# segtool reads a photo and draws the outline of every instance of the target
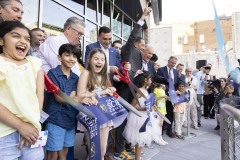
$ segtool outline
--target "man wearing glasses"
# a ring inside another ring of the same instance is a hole
[[[48,37],[45,41],[45,42],[40,45],[38,57],[43,60],[42,61],[42,67],[45,72],[47,72],[52,68],[54,68],[61,64],[57,57],[59,48],[62,44],[64,44],[69,43],[78,46],[80,46],[80,41],[84,35],[85,30],[85,26],[84,22],[80,19],[76,17],[71,17],[66,20],[66,21],[64,25],[64,31],[62,35]],[[72,70],[75,74],[80,75],[80,72],[78,64],[76,63]]]

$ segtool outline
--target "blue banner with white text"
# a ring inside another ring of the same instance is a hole
[[[169,92],[169,96],[170,98],[172,103],[176,104],[189,101],[190,99],[190,94],[189,92],[185,92],[179,95],[177,95],[174,85],[173,80],[170,76],[168,80],[169,84],[169,90],[168,94]]]
[[[150,93],[148,98],[144,103],[146,107],[146,110],[148,117],[145,122],[140,129],[139,132],[146,132],[146,126],[149,125],[151,126],[150,116],[150,112],[151,108],[155,105],[155,95],[152,93]]]
[[[89,153],[89,159],[92,160],[99,160],[101,156],[100,137],[100,126],[110,121],[113,121],[114,127],[118,126],[123,122],[127,115],[127,110],[117,101],[115,97],[110,96],[106,96],[104,97],[98,98],[98,104],[96,107],[95,105],[89,106],[86,105],[84,106],[94,114],[96,118],[90,118],[84,114],[80,112],[77,118],[80,123],[84,125],[88,132],[90,140]]]

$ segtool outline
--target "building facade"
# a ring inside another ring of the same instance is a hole
[[[182,54],[192,52],[193,50],[196,52],[212,51],[216,51],[217,45],[215,28],[215,24],[214,20],[206,20],[208,21],[193,22],[173,24],[171,25],[164,25],[160,26],[157,28],[151,28],[151,38],[150,43],[156,45],[160,40],[161,42],[163,38],[166,43],[172,42],[171,48],[166,49],[165,47],[165,43],[159,43],[158,47],[165,48],[165,51],[170,51],[170,53],[175,54]],[[224,42],[228,45],[230,41],[232,41],[233,36],[232,35],[232,21],[231,17],[222,17],[220,20]],[[229,46],[228,49],[231,49],[232,46]],[[158,34],[161,32],[163,34]]]
[[[212,63],[213,67],[212,69],[218,78],[219,77],[226,76],[225,67],[221,61],[218,54],[217,49],[217,44],[215,26],[215,20],[208,20],[204,21],[183,23],[167,25],[154,26],[150,28],[150,44],[154,46],[157,54],[159,58],[160,65],[163,66],[167,64],[167,60],[172,54],[179,58],[178,62],[182,63],[186,66],[191,67],[195,69],[197,60],[207,60],[207,62]],[[238,36],[233,36],[240,31],[237,27],[240,21],[236,18],[240,15],[239,14],[234,13],[232,17],[220,17],[220,23],[225,46],[225,51],[233,67],[237,65],[237,50],[238,48],[236,44],[238,44],[237,39]],[[221,72],[218,71],[221,70]]]
[[[134,25],[143,13],[142,8],[142,3],[138,0],[131,0],[131,2],[126,3],[126,1],[118,0],[32,0],[21,0],[23,4],[24,9],[24,13],[23,17],[22,22],[26,25],[31,29],[37,27],[39,27],[45,30],[48,36],[53,35],[60,35],[63,31],[63,27],[64,23],[69,17],[74,16],[78,17],[84,21],[86,25],[85,35],[82,42],[83,48],[82,46],[83,53],[86,45],[93,42],[97,42],[98,33],[98,29],[102,26],[107,26],[112,29],[113,36],[112,41],[119,39],[125,44]],[[142,1],[146,3],[146,1],[142,0]]]

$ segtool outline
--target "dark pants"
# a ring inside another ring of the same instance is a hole
[[[215,112],[213,108],[212,110],[213,104],[214,106],[214,101],[215,99],[214,94],[208,94],[210,95],[205,95],[203,96],[204,106],[204,117],[210,117],[208,116],[213,117],[215,117]]]
[[[66,159],[67,160],[74,160],[74,147],[69,147],[68,149],[68,153]]]
[[[131,148],[130,143],[129,145],[126,141],[125,143],[125,139],[122,134],[123,134],[123,132],[127,123],[127,117],[122,124],[116,128],[115,129],[115,152],[118,153],[122,152],[125,149],[129,149]],[[118,86],[117,90],[119,95],[125,100],[129,103],[131,104],[132,98],[133,100],[133,95],[132,95],[130,90],[128,86],[123,82],[119,82],[122,83]]]
[[[200,105],[200,107],[197,107],[197,111],[198,123],[202,124],[201,123],[202,112],[203,100],[203,95],[201,94],[197,94],[197,98],[198,102]]]
[[[164,127],[165,125],[164,129],[166,126],[167,132],[167,133],[172,132],[172,126],[174,114],[173,113],[173,106],[171,102],[170,101],[166,101],[166,112],[167,110],[166,118],[168,118],[168,120],[172,123],[170,124],[169,124],[164,121]]]
[[[126,141],[124,144],[125,139],[122,134],[127,123],[127,117],[124,121],[119,127],[115,128],[115,152],[118,153],[119,153],[126,149],[130,149],[131,148],[130,143],[129,145]]]

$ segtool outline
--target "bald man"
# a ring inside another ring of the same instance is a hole
[[[150,61],[154,53],[154,48],[150,44],[146,44],[145,46],[145,50],[142,53],[142,66],[143,70],[148,71],[150,72],[152,77],[152,81],[155,82],[162,84],[168,84],[168,83],[165,78],[164,78],[159,75],[158,76],[156,70],[155,72],[154,63],[151,61]],[[153,85],[149,88],[149,92],[153,92]]]

